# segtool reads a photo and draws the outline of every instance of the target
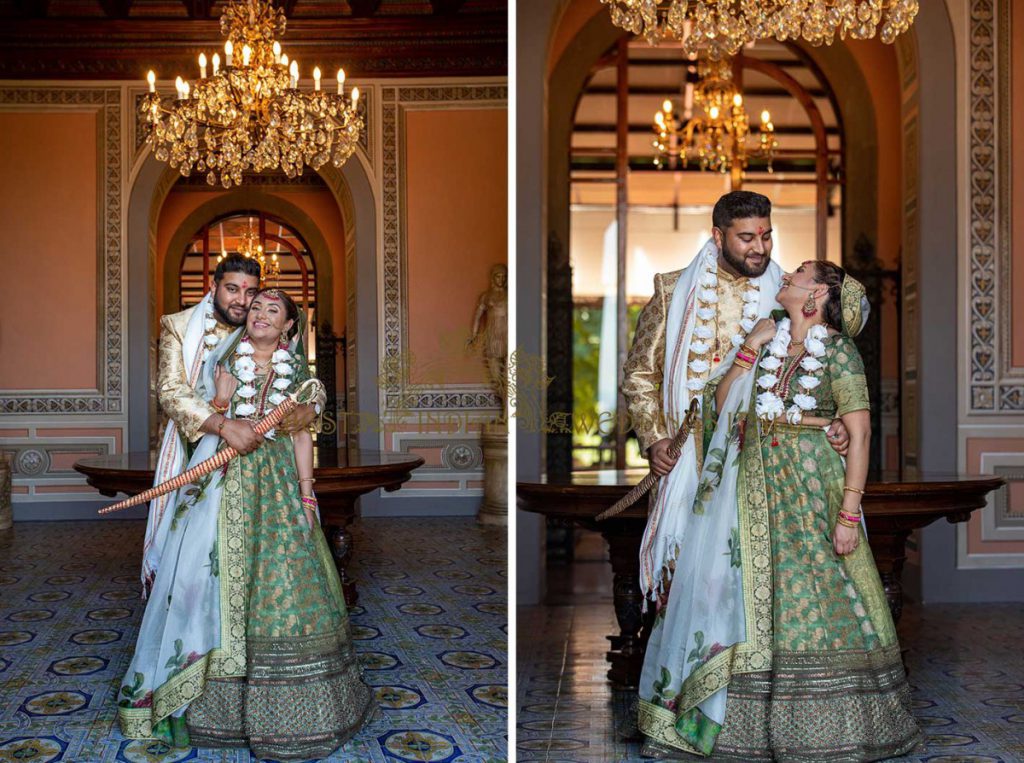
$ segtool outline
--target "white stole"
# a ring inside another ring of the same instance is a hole
[[[155,498],[150,503],[144,546],[141,576],[145,598],[158,569],[168,529],[170,512],[166,510],[176,502],[177,490]],[[182,343],[184,366],[187,370],[189,386],[195,388],[200,379],[204,359],[203,352],[207,308],[212,305],[213,293],[209,292],[194,309],[188,321]],[[184,441],[174,421],[169,420],[165,429],[155,471],[154,486],[163,483],[184,471],[186,449]]]
[[[679,460],[671,472],[660,479],[654,504],[650,509],[640,552],[640,584],[646,598],[654,598],[671,572],[667,565],[675,559],[690,519],[699,481],[696,445],[692,434],[684,443]],[[682,422],[692,397],[702,404],[702,392],[689,390],[687,384],[689,349],[696,320],[695,299],[701,276],[708,270],[717,274],[718,249],[713,239],[709,239],[689,266],[685,268],[674,289],[667,318],[664,374],[662,383],[663,409],[670,438]],[[768,317],[773,309],[778,308],[775,298],[781,283],[782,269],[772,260],[765,273],[752,281],[759,289],[758,318]],[[733,346],[710,378],[714,379],[726,373],[736,354]]]

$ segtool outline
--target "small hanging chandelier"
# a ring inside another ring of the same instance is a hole
[[[280,169],[290,178],[301,174],[305,165],[318,169],[328,161],[338,168],[354,153],[364,121],[358,112],[359,90],[354,87],[346,97],[344,69],[337,71],[337,93],[322,92],[320,67],[313,69],[314,87],[312,94],[298,90],[298,62],[289,60],[274,37],[283,35],[286,24],[285,12],[264,0],[233,0],[221,16],[221,33],[226,37],[224,67],[218,53],[213,53],[209,77],[205,52],[199,55],[200,78],[192,82],[176,77],[176,99],[163,98],[156,90],[156,72],[148,72],[149,92],[143,99],[139,110],[149,128],[147,138],[157,159],[177,168],[184,177],[195,171],[206,175],[207,184],[228,187],[241,184],[244,172]]]
[[[654,163],[658,168],[676,169],[680,161],[684,169],[693,161],[703,170],[742,175],[751,157],[766,159],[768,172],[773,172],[772,163],[778,145],[769,110],[762,111],[757,145],[749,150],[746,144],[750,131],[748,115],[743,105],[743,98],[732,77],[731,64],[728,60],[700,59],[697,64],[697,84],[686,82],[681,120],[671,100],[666,99],[654,116],[652,127],[656,135],[653,145],[656,151]],[[704,113],[694,117],[694,105]]]
[[[815,46],[832,44],[836,38],[869,39],[878,35],[883,42],[890,43],[912,25],[918,11],[919,0],[601,0],[609,9],[613,24],[636,35],[643,35],[653,46],[665,38],[680,40],[687,57],[694,57],[699,52],[716,56],[735,55],[743,45],[760,39],[803,40]]]
[[[260,265],[260,287],[264,286],[270,278],[277,279],[280,274],[280,265],[277,253],[272,253],[268,260],[258,232],[250,219],[248,227],[241,235],[237,249],[238,253],[249,259],[253,259]]]

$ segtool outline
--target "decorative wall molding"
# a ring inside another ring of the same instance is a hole
[[[8,455],[12,468],[12,479],[15,502],[51,501],[58,497],[61,501],[96,500],[96,492],[85,484],[85,478],[71,467],[78,458],[108,455],[118,453],[125,438],[124,426],[111,426],[109,420],[97,419],[76,419],[73,427],[61,428],[48,421],[14,424],[4,420],[5,429],[0,432],[0,455]]]
[[[98,114],[99,150],[96,166],[100,181],[99,235],[97,244],[98,278],[98,327],[97,390],[12,391],[4,390],[0,396],[0,415],[47,414],[119,414],[125,409],[123,348],[124,334],[123,314],[122,203],[123,184],[121,88],[3,87],[0,91],[0,110],[23,110],[27,108],[40,111],[93,110]]]
[[[410,382],[407,344],[406,259],[403,209],[405,173],[403,112],[410,109],[480,108],[506,108],[508,89],[503,83],[453,86],[381,86],[383,236],[382,241],[382,367],[383,416],[389,410],[500,410],[501,404],[496,393],[486,385],[414,385]]]
[[[425,450],[440,450],[440,465],[425,465],[417,468],[413,480],[418,483],[440,482],[445,483],[456,483],[458,485],[433,488],[412,486],[403,488],[402,492],[408,495],[453,496],[463,497],[483,495],[483,488],[469,483],[479,483],[483,478],[483,453],[478,433],[463,433],[452,436],[439,435],[435,433],[397,432],[390,435],[388,447],[396,452],[421,454]]]
[[[1024,368],[1013,369],[1010,343],[1012,329],[1010,267],[1011,254],[1010,159],[1010,109],[1009,42],[1010,0],[972,0],[970,4],[968,165],[969,169],[969,361],[969,412],[973,414],[1024,412]]]

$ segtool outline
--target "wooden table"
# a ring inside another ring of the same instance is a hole
[[[348,528],[357,516],[355,502],[358,497],[380,488],[389,491],[398,490],[403,483],[410,479],[412,471],[424,463],[423,458],[414,455],[365,450],[328,450],[315,449],[314,472],[323,528],[336,563],[347,603],[354,606],[358,598],[355,582],[347,573],[353,554],[353,538]],[[87,483],[98,490],[102,496],[113,497],[120,492],[132,497],[153,485],[156,455],[152,453],[135,452],[118,455],[81,459],[73,465],[75,469],[86,476]]]
[[[567,477],[517,483],[517,504],[520,509],[575,523],[582,527],[599,532],[608,541],[613,572],[613,601],[620,634],[607,636],[612,646],[606,656],[611,666],[607,677],[618,687],[634,689],[639,678],[648,628],[641,614],[643,599],[639,584],[639,551],[648,513],[646,498],[612,519],[597,524],[593,518],[626,494],[647,472],[643,470],[577,472]],[[911,532],[942,518],[952,523],[967,521],[971,512],[985,506],[987,494],[1004,484],[1003,478],[989,475],[926,474],[906,475],[895,471],[869,476],[863,503],[870,543],[894,619],[898,622],[902,609],[901,573],[906,559],[906,542]]]

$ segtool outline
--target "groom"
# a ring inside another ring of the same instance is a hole
[[[654,473],[664,478],[658,492],[667,493],[667,481],[678,487],[672,494],[692,503],[703,458],[705,434],[696,429],[676,459],[667,452],[672,437],[693,397],[702,402],[731,364],[736,349],[759,320],[770,320],[783,271],[772,259],[771,200],[751,191],[734,191],[721,197],[714,206],[712,237],[687,268],[654,276],[654,294],[639,316],[634,340],[625,365],[622,389],[635,433]],[[677,509],[652,495],[647,529],[641,552],[641,584],[649,597],[660,584],[663,568],[671,558]],[[829,443],[843,456],[850,440],[844,426],[837,419],[828,431]]]

